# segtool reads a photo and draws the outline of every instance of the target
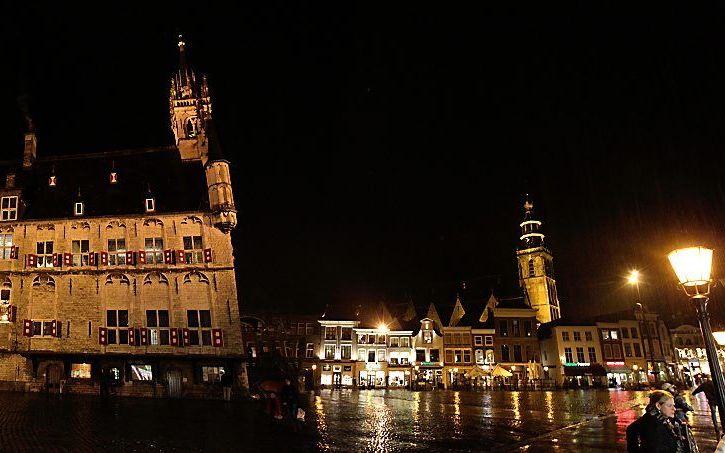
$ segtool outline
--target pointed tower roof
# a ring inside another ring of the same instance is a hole
[[[534,205],[529,194],[526,194],[526,198],[523,206],[524,208],[524,219],[520,224],[521,232],[519,250],[523,250],[538,247],[542,247],[544,244],[544,234],[540,232],[542,222],[536,219],[533,211]]]
[[[179,49],[179,64],[175,81],[175,88],[182,97],[191,97],[193,94],[193,87],[195,80],[195,76],[188,63],[186,53],[186,44],[181,33],[178,37],[178,41],[177,45]]]
[[[206,119],[206,125],[205,129],[207,134],[208,140],[208,157],[207,164],[218,161],[226,161],[223,154],[219,141],[218,133],[214,124],[213,118],[210,117]]]
[[[451,315],[448,326],[453,327],[457,326],[459,322],[465,314],[465,310],[461,301],[460,294],[457,294],[456,299]]]
[[[434,303],[432,302],[431,302],[428,308],[427,315],[426,313],[426,318],[430,319],[436,322],[439,327],[443,327],[443,323],[442,323],[439,315]]]

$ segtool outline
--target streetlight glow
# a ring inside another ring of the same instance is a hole
[[[634,285],[638,284],[639,282],[639,278],[640,274],[638,270],[632,270],[627,278],[628,283]]]
[[[710,282],[711,269],[712,265],[713,250],[700,246],[674,250],[668,254],[668,258],[676,274],[681,285],[686,286],[697,286],[704,285]]]
[[[377,327],[377,329],[378,331],[387,333],[389,330],[388,326],[384,323],[380,323]]]

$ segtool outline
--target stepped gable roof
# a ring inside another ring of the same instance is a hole
[[[73,203],[80,189],[85,207],[83,217],[143,214],[145,210],[144,202],[150,189],[155,199],[155,213],[200,211],[208,209],[208,199],[204,169],[199,161],[183,162],[175,146],[37,158],[31,169],[19,170],[15,187],[22,188],[22,200],[25,206],[20,219],[34,220],[73,217]],[[118,175],[118,182],[112,185],[109,180],[112,166]],[[56,186],[49,186],[48,178],[53,172],[56,177]],[[0,164],[0,171],[8,172],[13,170]]]

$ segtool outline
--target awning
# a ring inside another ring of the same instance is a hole
[[[492,372],[492,376],[505,377],[511,377],[514,375],[500,365],[497,365]]]
[[[606,376],[607,372],[602,365],[598,364],[593,364],[586,366],[564,366],[564,372],[565,376],[582,376],[586,375],[599,376]]]

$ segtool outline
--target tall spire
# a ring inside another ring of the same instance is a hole
[[[529,194],[526,194],[526,198],[523,206],[524,208],[524,220],[520,224],[521,232],[519,249],[522,250],[532,248],[544,246],[544,235],[541,231],[541,221],[536,220],[533,209],[534,205]]]
[[[177,97],[179,94],[183,98],[191,98],[194,93],[194,88],[193,84],[195,80],[195,77],[193,72],[188,65],[185,48],[186,44],[181,33],[178,37],[179,59],[179,65],[176,77],[176,83]]]

